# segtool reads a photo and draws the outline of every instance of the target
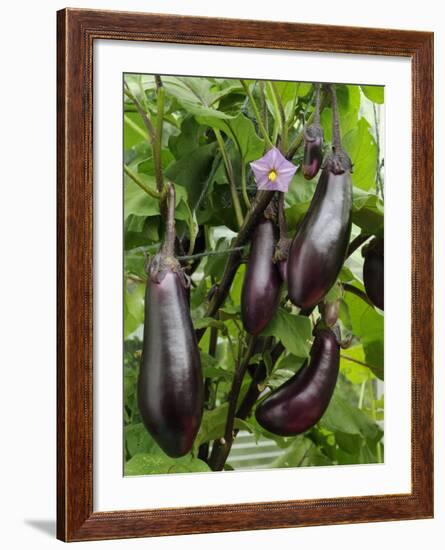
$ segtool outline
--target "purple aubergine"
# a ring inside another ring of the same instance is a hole
[[[325,163],[309,208],[291,244],[287,265],[287,278],[289,298],[294,304],[302,309],[308,309],[318,304],[324,297],[335,282],[338,276],[345,259],[350,237],[351,223],[352,189],[350,170],[350,161],[345,154],[336,153],[330,156]]]
[[[314,123],[304,129],[304,155],[302,167],[303,177],[308,180],[313,179],[317,174],[322,164],[324,135],[323,130],[320,124]]]
[[[336,336],[330,329],[325,328],[319,330],[315,336],[310,355],[310,362],[305,364],[296,374],[266,397],[256,409],[256,419],[261,426],[272,433],[282,436],[292,436],[300,434],[311,428],[320,420],[329,404],[337,381],[340,359],[340,348]]]
[[[363,277],[366,294],[374,305],[384,311],[384,239],[376,237],[370,242],[368,246],[364,247],[363,253],[364,257],[363,272]]]
[[[274,315],[279,303],[281,279],[277,265],[273,261],[276,242],[274,222],[264,218],[257,226],[252,234],[250,255],[248,260],[246,272],[243,284],[241,300],[241,317],[245,330],[253,335],[259,334],[267,325]]]
[[[188,453],[191,449],[200,425],[203,406],[203,384],[199,351],[191,319],[183,277],[174,269],[167,267],[156,276],[148,278],[145,299],[145,317],[142,358],[138,383],[138,399],[139,409],[145,426],[164,452],[172,457],[178,457]]]

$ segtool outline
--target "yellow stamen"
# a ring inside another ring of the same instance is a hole
[[[277,176],[277,172],[273,169],[269,172],[268,177],[271,182],[272,180],[272,182],[276,180]]]

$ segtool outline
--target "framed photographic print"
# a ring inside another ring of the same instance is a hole
[[[58,538],[66,541],[104,539],[433,517],[432,241],[433,237],[433,33],[69,9],[58,12]]]

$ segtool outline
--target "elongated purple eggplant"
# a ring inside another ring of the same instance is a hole
[[[324,135],[323,129],[320,124],[320,84],[316,84],[316,101],[314,111],[314,118],[313,123],[304,128],[304,155],[302,167],[303,176],[308,180],[313,179],[317,174],[322,164]]]
[[[308,180],[313,179],[317,174],[322,164],[324,135],[323,130],[319,123],[314,123],[304,129],[304,155],[302,167],[303,177]]]
[[[320,302],[335,282],[345,259],[351,231],[352,186],[350,173],[351,163],[345,152],[331,154],[326,160],[310,206],[292,242],[287,263],[287,277],[289,296],[294,304],[303,309],[311,308]]]
[[[199,351],[190,315],[186,291],[186,280],[178,262],[173,255],[174,231],[174,194],[172,207],[169,203],[169,224],[166,238],[160,252],[154,257],[149,266],[145,298],[145,313],[143,347],[138,384],[138,405],[145,427],[167,455],[177,457],[187,454],[191,449],[200,425],[203,406],[203,384]]]
[[[340,357],[340,348],[336,337],[333,331],[327,328],[317,330],[310,354],[310,362],[305,364],[296,374],[265,398],[263,402],[257,407],[255,415],[260,425],[272,433],[282,436],[291,436],[303,433],[317,423],[323,415],[331,399],[338,377]]]
[[[263,219],[254,230],[251,241],[251,248],[242,290],[241,303],[241,315],[244,327],[251,335],[257,335],[266,327],[274,315],[279,303],[281,279],[277,266],[273,261],[276,241],[275,234],[275,228],[273,222],[267,219]]]
[[[375,306],[384,311],[384,239],[376,237],[364,248],[362,253],[364,257],[363,272],[363,277],[366,294]]]

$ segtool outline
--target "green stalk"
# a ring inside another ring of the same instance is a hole
[[[242,163],[241,170],[241,176],[242,194],[245,204],[248,210],[250,209],[251,204],[248,195],[247,191],[246,170],[246,165],[243,161]]]
[[[229,182],[229,187],[237,221],[239,227],[241,227],[243,223],[243,216],[240,203],[236,189],[232,167],[226,151],[224,141],[221,134],[220,130],[217,128],[213,128],[223,159],[225,166],[226,171]]]
[[[145,140],[148,140],[148,134],[139,126],[127,115],[124,115],[124,119],[125,123],[129,126],[136,132]]]
[[[273,148],[274,146],[264,126],[262,118],[257,105],[250,90],[248,85],[245,81],[241,79],[240,81],[248,97],[254,111],[255,115],[258,125],[260,131],[269,148]]]
[[[124,171],[138,186],[150,196],[158,200],[161,198],[161,194],[149,188],[127,165],[124,165]]]
[[[276,86],[276,82],[269,82],[272,100],[276,114],[280,121],[281,131],[281,147],[282,151],[287,151],[287,127],[284,109],[283,105]]]

